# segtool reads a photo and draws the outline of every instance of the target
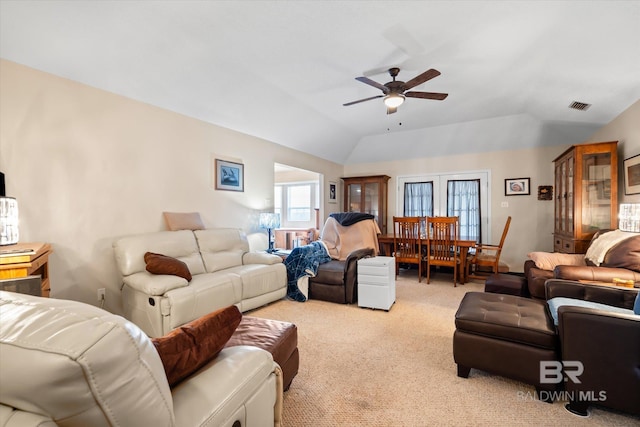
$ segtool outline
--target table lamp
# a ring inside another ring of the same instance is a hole
[[[272,238],[272,229],[280,227],[280,215],[277,213],[260,213],[259,224],[260,228],[267,229],[268,231],[269,246],[267,252],[271,253],[276,251],[273,246],[274,244]]]
[[[0,246],[16,244],[19,240],[18,221],[18,205],[16,199],[12,197],[0,197]]]

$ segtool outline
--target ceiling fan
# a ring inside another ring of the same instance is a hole
[[[445,93],[422,92],[414,91],[405,92],[408,90],[440,75],[441,73],[434,69],[430,69],[415,77],[407,82],[400,81],[396,81],[396,77],[401,69],[395,67],[388,70],[393,80],[383,85],[372,80],[366,77],[356,77],[356,80],[382,90],[383,94],[343,104],[343,106],[348,106],[362,102],[378,98],[384,98],[384,102],[387,107],[387,114],[391,114],[396,112],[398,107],[404,102],[405,97],[409,97],[436,100],[443,100],[449,95]]]

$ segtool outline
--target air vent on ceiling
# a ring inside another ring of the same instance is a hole
[[[570,104],[569,108],[583,111],[587,110],[591,105],[591,104],[584,103],[575,101],[571,104]]]

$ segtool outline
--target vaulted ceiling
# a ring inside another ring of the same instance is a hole
[[[230,128],[342,164],[505,149],[577,142],[617,116],[640,97],[640,1],[162,1],[0,1],[0,57],[221,126]],[[401,69],[398,79],[406,81],[434,67],[442,73],[412,90],[449,93],[444,101],[408,98],[395,114],[387,115],[381,98],[345,107],[343,103],[382,94],[375,88],[354,79],[361,75],[383,84],[391,80],[386,70],[395,65]],[[568,108],[574,100],[592,105],[583,111]]]

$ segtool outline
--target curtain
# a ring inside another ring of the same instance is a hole
[[[433,181],[427,182],[419,182],[405,183],[404,194],[404,216],[433,216]]]
[[[481,233],[480,214],[480,179],[475,180],[451,180],[447,182],[447,216],[459,216],[460,235],[459,239],[480,241]]]

